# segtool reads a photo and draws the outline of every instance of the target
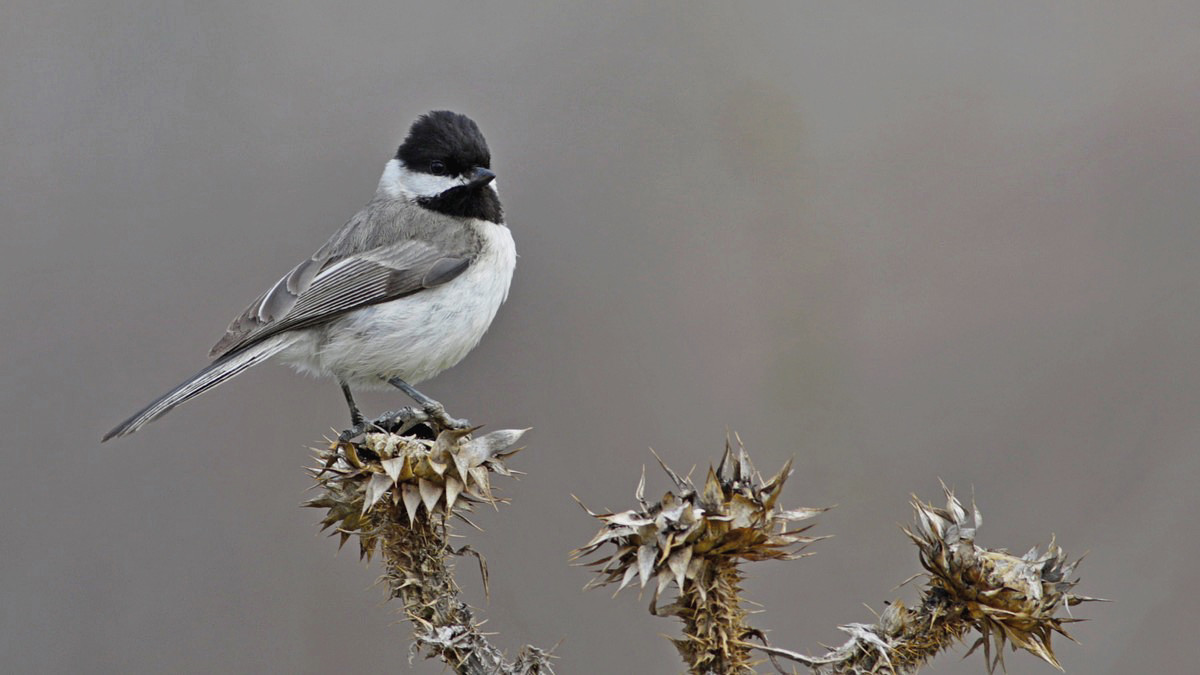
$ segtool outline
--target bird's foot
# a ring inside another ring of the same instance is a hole
[[[418,425],[425,424],[430,421],[429,415],[423,410],[405,407],[397,410],[386,412],[371,420],[358,422],[348,429],[342,431],[339,435],[339,441],[346,442],[363,434],[375,431],[389,433],[403,434],[411,430]]]
[[[439,430],[449,429],[458,430],[470,428],[470,421],[449,416],[442,405],[436,401],[421,408],[406,407],[384,413],[374,419],[355,423],[351,427],[340,432],[338,436],[339,442],[347,442],[364,434],[376,431],[397,434],[406,434],[414,431],[419,436],[433,438]]]
[[[470,427],[469,422],[464,419],[457,419],[447,415],[443,405],[437,401],[420,392],[399,377],[387,379],[388,383],[404,392],[419,405],[428,419],[443,429],[466,429]]]
[[[359,422],[347,429],[341,431],[338,436],[338,443],[344,443],[350,441],[350,440],[363,434],[367,429],[367,425],[363,422]]]
[[[428,416],[428,419],[445,429],[466,429],[470,428],[470,424],[468,420],[451,417],[447,414],[443,405],[436,401],[431,401],[424,406],[423,410],[424,414]]]

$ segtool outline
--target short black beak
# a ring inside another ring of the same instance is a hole
[[[480,188],[490,183],[496,178],[496,174],[489,169],[482,167],[476,167],[468,186],[474,188]]]

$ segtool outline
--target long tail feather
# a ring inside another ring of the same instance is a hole
[[[292,336],[281,335],[240,351],[222,357],[186,381],[153,402],[105,434],[101,442],[131,434],[165,414],[178,405],[197,396],[263,361],[287,347],[295,340]]]

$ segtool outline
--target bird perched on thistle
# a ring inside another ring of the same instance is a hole
[[[429,417],[444,427],[467,427],[466,422],[449,417],[441,404],[412,387],[458,363],[481,339],[508,293],[516,258],[514,243],[504,218],[487,143],[474,120],[450,111],[433,111],[416,119],[394,157],[387,163],[373,199],[331,237],[317,252],[287,273],[234,320],[210,354],[214,362],[108,432],[103,440],[130,434],[185,402],[274,356],[304,373],[336,378],[351,411],[352,434],[366,428],[351,389],[399,388],[415,400]]]

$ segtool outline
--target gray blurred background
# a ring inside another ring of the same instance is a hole
[[[0,10],[0,389],[5,468],[0,474],[0,658],[6,673],[407,672],[408,633],[355,553],[316,533],[317,513],[297,506],[305,498],[307,449],[347,416],[338,388],[270,365],[252,371],[129,438],[99,447],[102,432],[197,369],[230,318],[363,205],[413,117],[438,106],[470,113],[489,137],[520,259],[511,296],[480,348],[424,389],[460,415],[493,428],[534,426],[513,465],[530,476],[502,486],[513,505],[478,516],[487,533],[470,537],[491,566],[490,603],[469,561],[459,577],[505,648],[559,643],[560,673],[678,673],[673,621],[649,616],[635,593],[581,592],[588,575],[566,559],[596,528],[568,495],[597,508],[627,508],[650,446],[680,469],[716,459],[727,427],[740,433],[763,472],[796,457],[787,505],[838,505],[814,531],[834,535],[807,561],[751,565],[746,596],[766,606],[754,619],[779,645],[811,651],[842,639],[837,624],[872,618],[864,606],[915,593],[891,589],[919,568],[902,532],[909,492],[939,498],[938,478],[977,498],[986,519],[979,542],[1021,551],[1054,535],[1072,553],[1090,552],[1078,591],[1119,601],[1083,607],[1078,646],[1061,640],[1058,654],[1072,673],[1184,672],[1193,667],[1200,460],[1200,7],[1195,2],[791,3],[534,4],[229,2],[5,0]],[[982,672],[982,658],[956,652],[929,667],[930,673]],[[1009,657],[1009,673],[1053,672],[1024,653]],[[370,412],[404,403],[400,394],[363,397]],[[417,661],[411,672],[442,673],[437,663]],[[667,482],[650,470],[652,494]]]

